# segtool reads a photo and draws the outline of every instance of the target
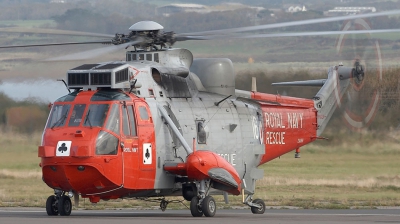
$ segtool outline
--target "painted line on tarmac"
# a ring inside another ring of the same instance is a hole
[[[44,213],[46,212],[41,210],[39,211],[40,210],[32,211],[28,211],[24,210],[26,211],[20,210],[0,210],[0,212],[9,213]]]
[[[284,215],[295,216],[381,216],[396,217],[400,217],[400,213],[399,215],[397,214],[360,214],[355,213],[349,214],[342,214],[338,213],[334,214],[335,213],[329,214],[316,214],[306,213],[308,214],[300,213],[267,213],[267,215],[271,215],[280,216]]]

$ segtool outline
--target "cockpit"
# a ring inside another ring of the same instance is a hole
[[[133,101],[130,96],[121,91],[113,90],[109,90],[103,91],[101,90],[89,95],[85,92],[78,98],[79,92],[74,92],[58,99],[52,107],[46,127],[46,131],[57,130],[61,129],[72,132],[76,132],[84,130],[88,133],[90,129],[97,134],[95,155],[115,155],[118,151],[119,136],[122,134],[125,136],[136,136],[136,125],[133,106],[127,106],[126,104]]]

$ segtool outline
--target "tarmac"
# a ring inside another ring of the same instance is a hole
[[[235,209],[217,210],[215,217],[192,217],[189,210],[167,210],[163,212],[160,210],[140,210],[126,209],[104,210],[73,210],[70,216],[48,216],[44,208],[24,208],[20,207],[14,208],[0,207],[0,224],[18,224],[22,223],[39,224],[48,223],[67,224],[74,223],[99,224],[140,223],[151,224],[155,223],[172,224],[188,223],[195,224],[213,223],[224,224],[250,223],[277,224],[325,224],[348,223],[360,224],[371,223],[400,223],[400,209],[395,207],[394,208],[374,209],[346,209],[342,210],[312,209],[267,209],[263,215],[256,215],[251,213],[250,209]]]

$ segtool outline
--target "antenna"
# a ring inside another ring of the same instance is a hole
[[[257,92],[256,77],[252,77],[252,84],[251,91],[256,92]]]
[[[70,89],[69,89],[67,84],[66,83],[64,79],[57,79],[57,81],[62,81],[69,92],[70,93],[71,93]]]

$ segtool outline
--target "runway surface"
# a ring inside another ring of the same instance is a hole
[[[131,210],[127,209],[117,210],[73,210],[71,216],[59,216],[51,217],[47,216],[44,208],[0,208],[0,224],[17,224],[21,223],[40,224],[45,223],[68,224],[74,223],[97,224],[112,224],[127,223],[151,224],[155,223],[172,224],[189,223],[193,224],[198,223],[204,224],[204,222],[221,224],[225,223],[230,224],[241,224],[249,222],[253,223],[284,224],[325,224],[348,223],[362,224],[369,223],[400,223],[400,209],[376,209],[366,210],[362,209],[342,210],[321,210],[317,209],[313,210],[299,209],[267,209],[263,215],[253,215],[249,209],[227,210],[217,210],[215,217],[205,217],[193,218],[188,210],[167,210],[163,212],[160,210]]]

